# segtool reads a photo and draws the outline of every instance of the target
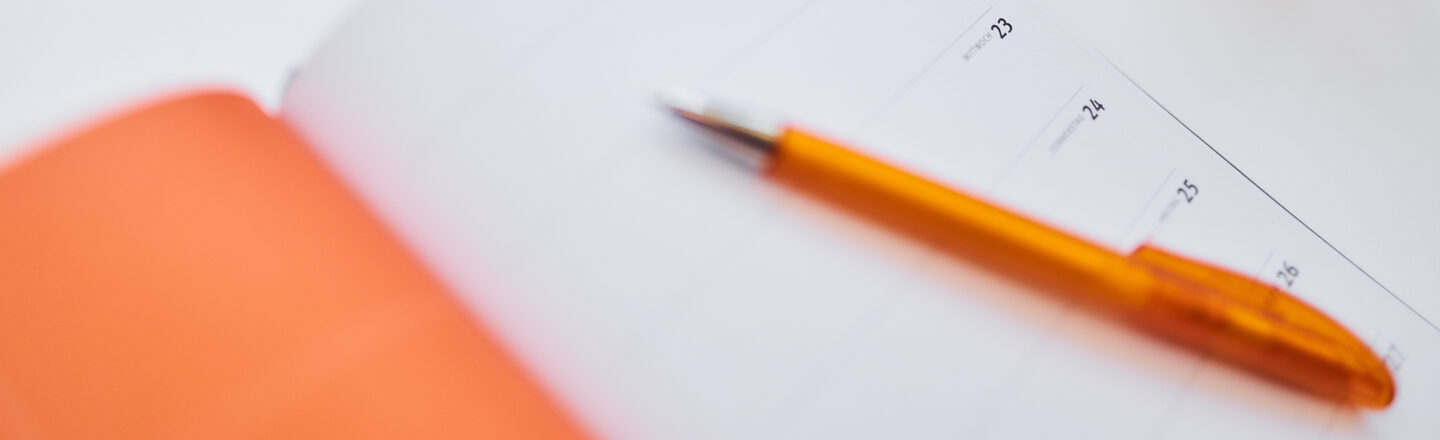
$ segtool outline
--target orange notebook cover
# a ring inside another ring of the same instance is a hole
[[[56,143],[0,171],[0,439],[442,438],[579,438],[584,432],[445,289],[284,124],[268,116],[246,98],[228,93],[197,93],[164,101],[123,114]]]

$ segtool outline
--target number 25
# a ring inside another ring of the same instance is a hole
[[[1177,193],[1182,197],[1183,197],[1186,203],[1191,203],[1198,194],[1198,187],[1187,179],[1182,182],[1182,186],[1177,189]]]

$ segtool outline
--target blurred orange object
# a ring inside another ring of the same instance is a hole
[[[667,92],[659,97],[676,115],[722,136],[722,145],[768,177],[869,218],[927,244],[1054,293],[1071,295],[1073,300],[1167,340],[1217,358],[1314,395],[1367,408],[1384,409],[1392,405],[1397,387],[1387,365],[1365,343],[1328,315],[1276,286],[1143,243],[1128,256],[873,158],[762,113],[754,113],[683,90]]]
[[[584,433],[388,231],[288,128],[239,95],[215,92],[186,95],[136,110],[58,142],[0,173],[0,438],[109,439],[342,438],[580,438]]]
[[[1395,382],[1384,362],[1363,342],[1335,320],[1279,287],[1146,244],[1127,256],[847,149],[839,144],[790,127],[775,138],[766,175],[846,207],[942,249],[1058,293],[1071,294],[1082,303],[1150,332],[1154,335],[1200,351],[1317,396],[1374,409],[1388,408],[1395,397]]]

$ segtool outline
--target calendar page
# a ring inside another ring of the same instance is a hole
[[[1315,234],[1110,64],[1027,1],[738,0],[719,2],[658,0],[380,1],[362,7],[298,76],[285,98],[283,114],[449,284],[595,433],[612,438],[1421,438],[1439,436],[1440,332]],[[656,106],[652,95],[665,86],[685,86],[792,116],[809,128],[1122,253],[1148,242],[1279,285],[1342,322],[1386,358],[1399,386],[1394,406],[1384,411],[1358,410],[1304,395],[1190,351],[1175,348],[789,191],[698,148],[693,130]]]

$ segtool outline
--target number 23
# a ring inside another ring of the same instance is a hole
[[[1007,37],[1013,29],[1012,25],[1004,18],[999,18],[996,23],[989,28],[997,32],[1000,39],[1003,39]]]

